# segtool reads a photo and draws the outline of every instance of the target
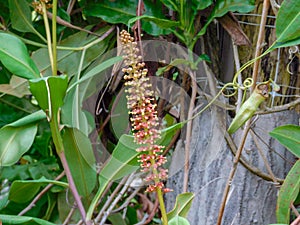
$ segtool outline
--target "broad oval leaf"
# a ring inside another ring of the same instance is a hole
[[[300,160],[298,160],[291,169],[288,174],[284,181],[284,182],[280,189],[277,201],[276,214],[278,224],[279,223],[289,224],[290,214],[290,205],[294,202],[297,197],[299,193],[300,185]]]
[[[283,126],[277,127],[270,132],[270,136],[276,139],[284,146],[294,154],[298,157],[300,158],[300,126],[294,125],[285,125]]]
[[[279,9],[276,21],[276,35],[277,39],[276,42],[287,42],[293,40],[294,40],[300,37],[300,1],[298,0],[284,0]]]
[[[96,176],[95,159],[93,152],[92,146],[88,137],[86,136],[78,130],[74,128],[66,128],[63,136],[65,151],[66,158],[71,171],[72,176],[75,178],[74,181],[78,191],[80,195],[85,196],[83,197],[88,197],[94,188],[96,184],[97,178]]]
[[[17,162],[24,153],[28,151],[32,144],[34,140],[35,136],[37,132],[37,122],[40,120],[45,118],[45,114],[41,111],[36,111],[38,112],[33,113],[14,122],[5,126],[0,129],[0,166],[8,166],[12,165]]]
[[[183,217],[177,216],[176,216],[173,218],[169,221],[168,220],[168,225],[190,225],[189,221]]]
[[[10,34],[5,33],[1,32],[3,33],[0,33],[0,59],[3,64],[9,71],[18,76],[21,77],[28,79],[38,78],[39,76],[39,71],[34,63],[30,57],[29,57],[27,49],[24,43],[19,39],[17,37]]]
[[[193,200],[195,196],[194,193],[192,193],[186,192],[188,193],[183,193],[178,195],[176,198],[175,206],[174,207],[167,215],[168,220],[171,221],[172,219],[178,217],[176,216],[186,217],[191,206]]]
[[[29,201],[37,194],[41,187],[51,183],[66,188],[70,187],[69,186],[68,184],[64,182],[46,179],[47,178],[43,177],[37,180],[18,180],[13,182],[10,189],[9,196],[9,200],[15,202],[20,203],[24,203]]]
[[[55,225],[54,223],[48,222],[48,221],[37,218],[26,216],[8,215],[6,215],[0,214],[0,221],[4,224],[16,224],[20,225],[24,224],[29,225],[27,224],[34,225]]]

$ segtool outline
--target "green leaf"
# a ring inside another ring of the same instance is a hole
[[[300,44],[300,37],[298,38],[296,38],[292,40],[285,42],[275,42],[274,45],[273,44],[270,48],[270,50],[275,50],[273,49],[280,48],[294,46]]]
[[[206,8],[212,4],[214,2],[211,0],[200,0],[202,1],[197,0],[193,0],[192,2],[194,7],[195,7],[196,10],[201,10]]]
[[[24,126],[30,124],[39,122],[41,120],[46,118],[46,114],[41,110],[39,110],[20,119],[5,126],[15,127],[19,127]]]
[[[0,59],[4,66],[12,73],[16,75],[27,79],[31,79],[39,77],[39,71],[34,63],[30,57],[29,57],[27,49],[24,43],[16,37],[10,34],[4,33],[0,33]]]
[[[182,217],[186,217],[191,206],[192,202],[192,201],[195,196],[193,193],[190,193],[186,192],[188,193],[183,193],[178,195],[176,198],[176,200],[174,208],[168,213],[167,214],[168,221],[170,221],[178,216]]]
[[[108,216],[108,220],[113,224],[111,225],[127,225],[127,224],[123,218],[122,214],[120,213],[114,213],[116,214],[112,214]]]
[[[290,214],[290,205],[294,202],[297,197],[299,193],[300,185],[300,160],[298,160],[291,169],[288,174],[284,181],[284,182],[280,189],[277,201],[276,214],[278,224],[279,223],[284,223],[289,224]]]
[[[0,129],[0,166],[10,166],[17,162],[24,153],[28,151],[32,144],[34,140],[35,136],[37,132],[37,122],[45,117],[45,113],[38,111],[12,123],[5,126]]]
[[[271,137],[275,138],[276,139],[284,146],[288,149],[299,158],[300,158],[300,127],[296,125],[285,125],[283,126],[277,127],[272,131],[269,133]]]
[[[37,218],[25,216],[7,215],[0,214],[0,221],[2,221],[3,225],[8,224],[20,224],[18,225],[24,224],[29,225],[27,224],[34,225],[56,225],[53,223],[51,223],[45,220],[44,220]]]
[[[69,36],[65,39],[60,42],[60,47],[64,47],[75,48],[74,50],[61,49],[57,48],[57,66],[58,70],[63,74],[67,74],[69,78],[81,71],[78,71],[80,62],[82,56],[82,52],[81,48],[96,40],[98,37],[94,35],[87,35],[86,32],[81,31]],[[110,38],[105,38],[105,39],[89,47],[85,52],[85,56],[83,60],[82,67],[81,69],[84,70],[92,62],[98,57],[104,54],[107,49],[109,41],[112,39]],[[44,76],[52,76],[52,71],[47,48],[41,48],[32,53],[32,58],[43,75]],[[95,32],[99,35],[102,35],[112,27],[106,26]],[[84,29],[92,29],[89,26]]]
[[[32,23],[32,13],[29,4],[26,0],[9,0],[9,6],[10,16],[12,24],[12,27],[16,30],[22,32],[30,32],[35,34],[39,36],[45,43],[47,42],[45,38],[35,29]]]
[[[66,188],[70,187],[67,183],[53,180],[45,179],[47,178],[43,177],[37,180],[18,180],[13,182],[10,189],[9,196],[9,200],[15,202],[20,203],[24,203],[29,201],[37,194],[41,187],[51,183]]]
[[[205,33],[208,26],[215,18],[224,16],[227,13],[231,11],[231,12],[235,12],[246,13],[251,11],[254,10],[255,6],[255,1],[253,0],[217,0],[212,12],[208,18],[207,22],[199,32],[197,35],[197,38]]]
[[[168,223],[168,225],[190,225],[189,221],[183,217],[177,216],[175,216],[175,217],[171,219]]]
[[[286,0],[281,4],[276,20],[276,36],[277,38],[276,42],[285,42],[290,41],[296,39],[300,37],[300,1],[298,0]]]
[[[53,114],[57,115],[59,109],[63,104],[63,99],[64,99],[68,83],[68,81],[67,76],[53,76],[49,77],[46,77],[32,80],[31,79],[29,83],[30,85],[30,89],[32,93],[38,102],[39,106],[45,111],[50,121],[51,119]]]
[[[74,128],[66,128],[63,136],[65,151],[66,158],[71,171],[73,177],[75,177],[74,181],[78,191],[80,195],[85,196],[83,197],[88,197],[94,188],[96,184],[96,177],[95,158],[93,152],[92,146],[88,137],[86,136],[78,130]]]
[[[138,16],[130,19],[128,22],[128,26],[130,26],[138,20],[149,21],[151,21],[155,23],[158,27],[166,29],[178,26],[179,24],[179,22],[178,21],[174,21],[166,19],[158,18],[153,16],[145,15],[141,15],[143,16]]]
[[[160,0],[162,3],[170,9],[174,11],[179,11],[178,9],[179,3],[178,5],[178,1],[174,0]]]
[[[83,82],[88,80],[88,79],[92,78],[97,75],[101,72],[110,67],[116,63],[121,61],[124,58],[121,56],[118,56],[111,58],[98,65],[85,74],[84,76],[70,86],[67,91],[68,92],[77,85]]]
[[[97,3],[93,4],[87,4],[84,10],[84,15],[89,16],[99,17],[105,21],[109,23],[116,24],[122,23],[128,26],[128,21],[136,16],[137,0],[117,1],[112,1],[106,0],[100,3],[102,4]],[[144,2],[144,10],[143,15],[153,16],[159,19],[166,19],[162,11],[162,6],[159,1],[154,5],[152,1],[146,0],[142,2]],[[165,29],[158,29],[154,23],[142,23],[142,29],[148,33],[154,35],[158,35],[168,33]]]

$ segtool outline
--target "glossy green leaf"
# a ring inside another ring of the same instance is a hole
[[[289,224],[290,214],[290,205],[294,202],[297,197],[299,193],[300,187],[300,160],[298,160],[291,169],[288,174],[284,181],[284,182],[280,189],[277,201],[276,214],[278,224],[279,223],[284,223]]]
[[[32,144],[34,140],[35,136],[37,132],[37,122],[45,117],[45,113],[38,111],[12,123],[5,126],[0,129],[0,166],[8,166],[12,165],[17,162],[24,153],[28,151]]]
[[[296,125],[286,125],[278,127],[277,127],[270,132],[270,136],[276,139],[284,146],[288,149],[294,154],[298,157],[300,157],[300,127]]]
[[[28,83],[26,79],[19,77],[13,75],[10,80],[10,83],[8,84],[0,84],[0,92],[10,95],[17,96],[15,97],[21,98],[25,95],[29,95],[31,94],[28,88]]]
[[[277,38],[276,42],[285,42],[290,41],[296,39],[300,37],[300,1],[298,0],[286,0],[281,4],[276,20],[276,36]]]
[[[26,225],[30,224],[31,225],[55,225],[54,223],[48,222],[48,221],[37,218],[25,216],[10,215],[6,215],[0,214],[0,221],[2,221],[3,225],[8,224],[16,224],[20,225],[24,224]]]
[[[68,83],[68,79],[67,76],[52,76],[50,77],[46,77],[32,80],[31,79],[29,83],[30,85],[30,89],[32,93],[38,102],[39,106],[45,111],[50,120],[53,114],[57,115],[59,109],[63,104],[63,102],[65,95]]]
[[[105,21],[109,23],[116,24],[122,23],[128,26],[128,21],[136,16],[137,0],[117,1],[112,1],[106,0],[100,3],[102,4],[97,3],[93,4],[88,4],[84,9],[84,15],[89,16],[99,17]],[[156,2],[154,5],[153,2],[148,0],[144,0],[144,8],[143,15],[151,16],[157,18],[157,20],[162,19],[166,19],[162,11],[162,6],[160,2]],[[165,29],[160,29],[152,22],[143,22],[142,25],[142,29],[146,32],[153,35],[158,35],[168,33]]]
[[[206,23],[197,35],[197,38],[205,33],[208,26],[215,18],[224,16],[227,13],[231,11],[231,12],[235,12],[246,13],[251,11],[254,10],[255,6],[255,1],[253,0],[217,0],[212,12],[208,18]]]
[[[179,216],[182,217],[186,217],[191,206],[193,200],[195,196],[193,193],[186,192],[188,193],[184,193],[177,195],[175,205],[173,209],[168,213],[167,214],[168,221],[170,221],[175,218]]]
[[[64,187],[64,188],[68,188],[69,186],[68,184],[64,182],[46,179],[47,178],[43,177],[37,180],[18,180],[13,182],[10,189],[9,196],[9,200],[15,202],[20,203],[24,203],[30,201],[37,194],[41,187],[46,185],[48,184],[52,184]]]
[[[190,225],[189,221],[183,217],[177,216],[175,216],[175,217],[168,221],[168,225]]]
[[[0,31],[0,59],[4,66],[12,73],[20,77],[26,78],[27,79],[31,79],[39,77],[39,71],[38,69],[30,57],[29,57],[27,49],[24,43],[15,36],[11,35],[12,34],[2,33]]]
[[[10,16],[12,24],[12,27],[16,30],[22,32],[30,32],[35,34],[39,36],[45,43],[47,42],[45,38],[35,29],[32,23],[32,13],[29,4],[29,2],[25,0],[9,0],[9,6]]]
[[[74,128],[66,128],[63,136],[65,151],[66,158],[71,171],[72,176],[75,178],[74,181],[78,191],[80,195],[85,196],[83,197],[88,197],[94,188],[97,180],[96,176],[95,159],[93,152],[92,146],[88,137],[86,136],[78,130]]]
[[[85,32],[81,31],[69,36],[65,39],[61,41],[59,45],[63,47],[77,48],[77,50],[67,50],[57,49],[57,65],[58,71],[63,74],[67,74],[69,78],[73,76],[78,73],[79,66],[82,54],[82,50],[79,49],[96,40],[98,37],[94,35],[89,35]],[[93,45],[86,49],[85,56],[82,63],[82,70],[86,69],[95,59],[103,54],[107,50],[108,44],[111,38],[107,38]],[[32,53],[32,58],[43,75],[44,76],[52,76],[52,71],[47,48],[41,48]],[[112,27],[106,26],[100,29],[96,32],[98,35],[102,35]],[[91,29],[91,27],[87,27],[84,29]]]

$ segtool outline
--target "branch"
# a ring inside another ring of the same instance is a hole
[[[29,205],[18,214],[18,216],[22,216],[23,215],[35,206],[36,202],[51,188],[54,184],[48,184],[32,201]],[[60,175],[55,178],[56,181],[60,180],[61,178],[65,176],[65,172],[63,171]]]

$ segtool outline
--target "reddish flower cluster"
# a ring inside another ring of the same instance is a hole
[[[167,193],[171,189],[164,188],[163,180],[167,179],[167,170],[160,167],[167,161],[165,157],[161,155],[163,146],[155,144],[160,137],[160,132],[157,125],[159,125],[153,91],[151,89],[152,86],[147,75],[147,69],[145,68],[145,63],[140,62],[142,58],[139,54],[139,50],[136,43],[129,33],[123,30],[120,34],[121,41],[123,46],[124,60],[126,68],[123,68],[125,83],[127,87],[127,106],[130,110],[132,129],[134,135],[134,139],[137,144],[143,145],[136,150],[142,153],[139,159],[141,163],[142,172],[144,172],[148,174],[144,181],[151,182],[146,191],[149,192],[153,192],[160,189]]]

